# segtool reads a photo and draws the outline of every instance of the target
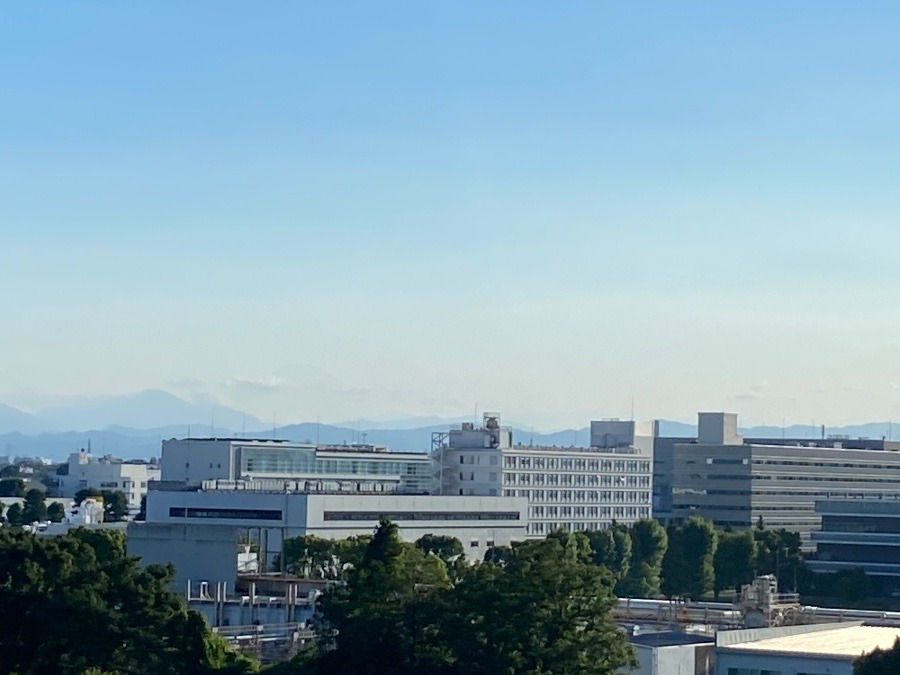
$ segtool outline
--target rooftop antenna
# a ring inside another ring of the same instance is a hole
[[[534,428],[532,425],[531,429],[530,446],[533,447],[534,445]]]
[[[317,416],[316,431],[316,445],[318,446],[320,442],[320,416]]]
[[[188,424],[187,433],[188,438],[192,437],[191,436],[191,426],[189,425]]]

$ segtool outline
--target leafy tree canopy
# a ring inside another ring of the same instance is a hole
[[[47,508],[47,516],[50,521],[56,523],[61,522],[65,516],[65,508],[60,502],[52,502]]]
[[[320,653],[298,659],[278,672],[333,674],[353,672],[375,672],[389,674],[426,673],[438,675],[515,673],[520,674],[559,673],[609,675],[634,662],[631,648],[612,620],[614,578],[605,568],[592,564],[589,542],[585,536],[556,533],[543,541],[521,543],[504,550],[501,564],[486,562],[467,567],[454,585],[448,582],[444,561],[400,540],[396,525],[383,520],[366,550],[363,559],[344,585],[335,586],[321,600]]]
[[[868,654],[861,656],[854,662],[853,675],[895,675],[900,672],[900,639],[898,639],[892,648],[888,650],[878,649]]]
[[[25,491],[25,481],[19,478],[4,478],[0,480],[0,497],[24,497]]]
[[[47,515],[46,498],[45,493],[41,490],[34,488],[27,491],[24,498],[22,519],[26,523],[43,522],[47,520]]]
[[[254,671],[255,664],[231,650],[209,630],[201,616],[188,611],[179,597],[167,590],[173,571],[170,567],[150,566],[142,570],[135,559],[125,556],[123,535],[119,532],[78,530],[59,537],[39,537],[20,531],[1,529],[0,536],[0,626],[0,651],[3,671],[29,675],[55,674],[78,675],[85,672],[136,673],[151,675],[175,675],[187,672],[199,675],[217,672],[244,673]]]

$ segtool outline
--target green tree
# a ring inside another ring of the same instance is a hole
[[[663,561],[668,547],[668,536],[666,531],[655,519],[641,519],[634,524],[630,530],[631,546],[631,559],[626,577],[619,586],[619,594],[625,597],[654,598],[661,594],[661,578]]]
[[[6,521],[12,526],[21,526],[23,523],[23,510],[21,504],[15,503],[10,505],[6,512]]]
[[[124,520],[128,512],[128,500],[124,493],[120,491],[108,490],[99,490],[92,488],[84,488],[75,493],[74,502],[79,505],[86,499],[93,497],[97,497],[103,499],[104,513],[104,520],[107,522],[120,522]]]
[[[122,532],[77,530],[58,537],[39,537],[20,531],[0,529],[0,610],[0,649],[3,671],[27,674],[57,673],[61,675],[77,675],[89,671],[162,675],[252,672],[255,664],[227,648],[196,613],[188,612],[181,598],[166,589],[173,575],[172,567],[150,566],[141,570],[136,559],[126,556]],[[92,631],[89,639],[85,639],[85,627],[104,626],[102,631]]]
[[[104,502],[104,520],[107,522],[119,522],[124,521],[128,513],[128,501],[126,495],[120,491],[108,491],[104,490],[101,495]]]
[[[493,546],[488,548],[485,553],[484,562],[500,565],[504,564],[511,554],[511,546],[499,545],[501,546]]]
[[[462,542],[455,537],[444,535],[425,534],[415,542],[415,546],[426,553],[432,553],[442,559],[446,564],[465,554]]]
[[[609,675],[634,662],[634,657],[626,638],[613,621],[611,611],[616,601],[612,591],[614,578],[608,570],[585,560],[574,534],[567,542],[560,536],[514,545],[503,567],[489,564],[476,566],[452,589],[439,593],[441,622],[435,633],[443,638],[444,646],[433,646],[429,653],[447,655],[455,673],[491,674],[496,673],[560,673]]]
[[[822,574],[816,575],[816,589],[818,594],[832,597],[844,604],[852,604],[871,596],[873,592],[873,584],[872,580],[862,568],[853,568],[830,574]]]
[[[558,673],[610,675],[635,662],[632,650],[612,619],[614,577],[606,568],[590,563],[590,547],[584,535],[555,533],[545,540],[518,544],[504,551],[502,564],[484,563],[468,566],[454,585],[448,584],[441,559],[400,541],[395,524],[382,521],[361,562],[344,584],[331,587],[320,601],[320,649],[315,655],[304,655],[277,669],[279,673],[297,672],[336,675],[351,672],[373,672],[389,674],[476,675],[501,673],[530,675]]]
[[[612,573],[616,580],[617,585],[622,583],[627,576],[630,566],[632,551],[631,536],[626,527],[615,524],[604,530],[593,531],[585,533],[592,549],[592,560],[595,564],[604,566]]]
[[[13,478],[18,478],[21,474],[20,470],[18,466],[14,464],[10,464],[0,469],[0,479]]]
[[[102,493],[100,490],[91,488],[85,488],[76,492],[74,497],[74,501],[76,505],[81,505],[85,499],[92,497],[102,497]]]
[[[324,539],[313,535],[306,535],[285,540],[282,553],[275,559],[275,567],[281,569],[282,564],[285,571],[302,577],[319,579],[326,578],[342,580],[350,570],[360,564],[367,546],[372,539],[371,535],[354,536],[341,540]]]
[[[714,569],[715,573],[714,592],[717,600],[721,591],[727,588],[739,589],[741,585],[751,582],[755,575],[757,551],[758,546],[752,530],[746,530],[739,532],[720,532],[718,542],[714,557]]]
[[[0,480],[0,497],[24,497],[25,491],[25,481],[19,478],[5,478]]]
[[[714,558],[717,541],[717,533],[711,521],[698,517],[692,517],[683,525],[670,527],[668,533],[668,548],[663,561],[663,573],[662,590],[667,596],[684,595],[696,600],[714,591]]]
[[[134,517],[136,521],[145,521],[146,517],[147,495],[145,494],[141,496],[139,510],[138,514]]]
[[[47,514],[46,497],[45,493],[41,490],[34,488],[27,491],[24,498],[22,519],[24,523],[29,524],[35,522],[43,522],[47,520]]]
[[[50,521],[54,523],[61,522],[65,516],[65,507],[59,502],[52,502],[47,508],[47,516]]]
[[[323,621],[319,635],[323,648],[334,647],[323,653],[318,664],[324,673],[374,672],[387,674],[407,672],[416,659],[419,630],[415,617],[421,617],[423,608],[416,605],[420,592],[449,585],[446,568],[442,560],[400,540],[397,525],[382,519],[358,567],[350,571],[346,585],[337,585],[328,590],[321,599],[320,606]]]
[[[877,649],[867,654],[862,655],[854,662],[853,669],[853,675],[895,675],[900,672],[900,638],[898,638],[891,649]]]
[[[801,577],[806,576],[805,563],[802,556],[800,535],[783,529],[765,529],[761,530],[757,528],[753,532],[757,545],[757,574],[763,575],[772,574],[778,578],[781,587],[790,587],[792,583],[786,583],[795,576]]]

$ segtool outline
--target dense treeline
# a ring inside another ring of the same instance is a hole
[[[171,567],[152,566],[142,569],[136,559],[125,556],[123,533],[80,529],[59,537],[39,537],[11,528],[1,528],[0,539],[0,672],[22,675],[73,675],[110,673],[164,675],[254,672],[256,664],[231,651],[211,632],[202,616],[188,610],[179,596],[167,590],[173,571]]]
[[[612,618],[614,576],[604,567],[593,563],[594,551],[585,535],[557,533],[542,541],[526,542],[492,552],[491,560],[472,565],[453,565],[463,556],[452,538],[422,537],[415,545],[401,542],[396,524],[383,521],[365,548],[358,566],[344,568],[344,582],[331,585],[319,602],[316,649],[278,667],[272,672],[326,675],[362,672],[401,675],[419,673],[437,674],[556,673],[610,675],[635,662],[632,649]]]
[[[286,541],[280,566],[295,574],[332,581],[318,603],[316,648],[270,671],[322,675],[352,672],[461,674],[466,673],[613,673],[634,661],[631,649],[611,618],[616,594],[648,598],[664,594],[701,598],[750,581],[755,574],[793,572],[801,586],[865,595],[867,578],[859,572],[816,578],[804,569],[798,536],[781,530],[716,531],[708,521],[695,518],[667,530],[652,520],[590,533],[553,533],[545,539],[491,549],[482,561],[466,561],[462,544],[452,537],[426,535],[413,544],[400,541],[397,525],[383,520],[373,535],[333,541],[304,536]],[[259,665],[227,648],[198,614],[188,611],[181,597],[167,590],[173,570],[162,566],[140,567],[137,560],[126,556],[121,532],[77,530],[61,537],[39,537],[8,526],[0,531],[0,673],[73,675],[123,673],[158,675],[255,672]],[[900,650],[884,651],[857,666],[860,674],[889,672]]]
[[[717,530],[710,521],[697,517],[665,529],[654,519],[639,520],[631,528],[617,523],[605,530],[582,533],[590,545],[592,562],[609,570],[615,580],[614,591],[620,597],[657,597],[718,598],[724,590],[736,590],[759,575],[774,574],[783,589],[834,598],[838,601],[854,602],[865,597],[873,590],[871,580],[858,570],[831,575],[814,575],[808,569],[802,556],[800,535],[781,529],[767,529],[760,523],[754,528],[739,531]],[[307,536],[286,540],[284,570],[315,578],[345,580],[347,572],[359,562],[370,537],[356,537],[336,541]],[[415,544],[422,550],[435,553],[446,562],[452,576],[455,569],[464,564],[462,544],[454,538],[429,535]],[[488,552],[487,562],[501,562],[506,551],[499,548]]]

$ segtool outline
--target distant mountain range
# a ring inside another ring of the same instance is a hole
[[[163,439],[188,436],[257,437],[326,443],[365,442],[383,445],[398,451],[429,451],[431,444],[431,433],[451,429],[470,418],[418,417],[385,421],[361,421],[336,425],[304,423],[281,426],[274,430],[255,417],[227,407],[191,403],[162,390],[149,390],[130,395],[98,399],[40,410],[33,414],[0,404],[0,455],[39,456],[59,461],[89,444],[94,454],[110,454],[124,458],[156,457]],[[514,442],[564,446],[589,445],[589,427],[542,433],[514,427]],[[785,428],[765,426],[742,429],[741,433],[748,438],[819,438],[822,428],[808,425],[794,425]],[[825,433],[870,438],[893,437],[893,426],[889,423],[874,422],[841,427],[828,427]],[[661,419],[660,432],[661,436],[696,437],[696,425]]]
[[[147,430],[170,426],[195,427],[203,426],[208,430],[211,425],[229,429],[244,429],[255,432],[267,426],[254,416],[220,405],[192,403],[163,390],[146,390],[132,394],[91,398],[45,408],[30,413],[0,404],[0,433],[18,432],[31,434],[35,433],[103,429],[113,425],[126,428]]]

